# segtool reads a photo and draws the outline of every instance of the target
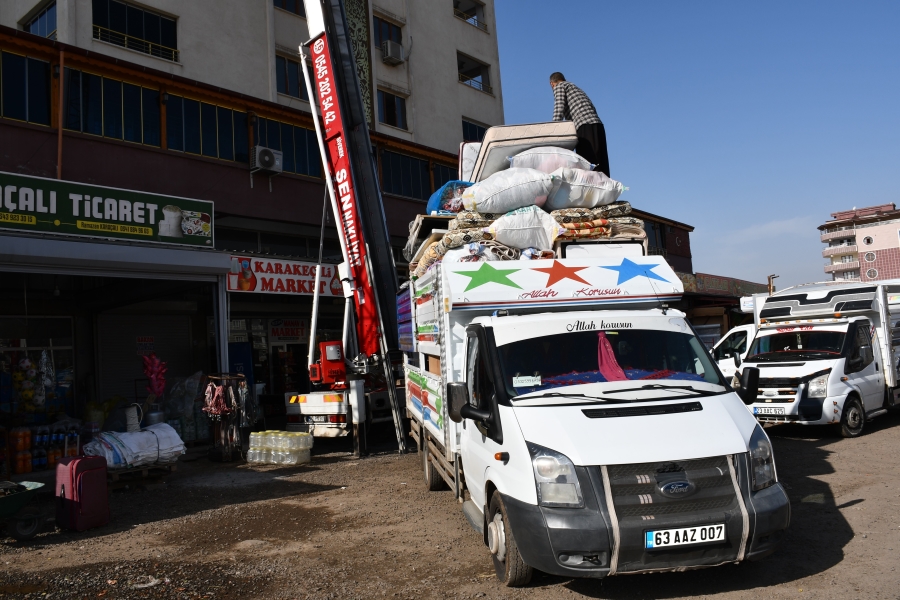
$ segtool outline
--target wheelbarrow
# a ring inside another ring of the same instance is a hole
[[[39,491],[46,484],[35,482],[24,482],[18,483],[8,482],[0,482],[0,522],[6,521],[9,536],[19,541],[23,541],[31,539],[39,533],[43,520],[41,511],[38,507],[29,505]]]

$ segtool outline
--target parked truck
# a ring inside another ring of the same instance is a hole
[[[732,384],[739,385],[741,372],[749,367],[760,371],[758,395],[748,406],[760,422],[837,426],[844,437],[856,437],[861,434],[867,421],[900,405],[898,379],[900,340],[894,340],[894,324],[900,317],[900,279],[869,284],[856,282],[832,282],[803,285],[785,289],[763,299],[755,313],[758,330],[745,359],[733,358],[738,369]]]
[[[550,260],[438,264],[400,290],[398,308],[411,434],[420,447],[424,480],[429,491],[450,487],[462,504],[462,512],[488,548],[498,578],[510,587],[528,583],[533,569],[569,577],[603,577],[617,574],[692,569],[761,558],[774,551],[789,524],[789,501],[778,479],[770,440],[718,368],[683,313],[668,307],[683,295],[682,283],[663,257],[646,255],[642,245],[589,243],[568,245],[567,254]],[[741,387],[745,399],[755,398],[756,369],[743,369]]]

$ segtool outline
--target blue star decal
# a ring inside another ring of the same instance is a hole
[[[654,279],[669,283],[669,281],[655,273],[651,270],[660,265],[643,265],[635,263],[627,258],[623,258],[622,263],[618,266],[599,267],[601,268],[618,271],[618,277],[617,286],[637,276],[644,276],[650,279]]]

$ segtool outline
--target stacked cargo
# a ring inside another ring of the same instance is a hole
[[[404,252],[410,263],[410,277],[419,278],[437,263],[554,259],[570,256],[603,255],[610,245],[628,244],[632,249],[628,254],[646,255],[647,244],[643,221],[631,216],[631,204],[618,198],[625,189],[621,183],[592,170],[592,165],[573,150],[577,144],[574,126],[570,121],[528,125],[492,127],[488,130],[483,143],[466,143],[461,146],[458,180],[448,182],[432,195],[425,214],[417,217],[410,227],[410,237]]]

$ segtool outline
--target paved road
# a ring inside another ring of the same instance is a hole
[[[34,597],[81,598],[471,598],[605,598],[614,599],[703,597],[730,598],[900,598],[900,573],[896,572],[900,550],[900,415],[893,414],[872,422],[862,438],[844,441],[828,430],[785,426],[769,427],[775,446],[779,474],[791,497],[793,515],[791,528],[778,552],[761,562],[682,573],[614,577],[606,580],[571,580],[538,574],[529,588],[514,590],[501,587],[494,578],[488,552],[468,526],[449,492],[427,493],[422,489],[419,456],[384,454],[362,460],[349,459],[336,442],[320,444],[312,465],[288,469],[210,463],[197,454],[189,455],[166,485],[118,491],[112,495],[112,524],[86,533],[49,532],[22,546],[8,540],[0,542],[0,597]]]

